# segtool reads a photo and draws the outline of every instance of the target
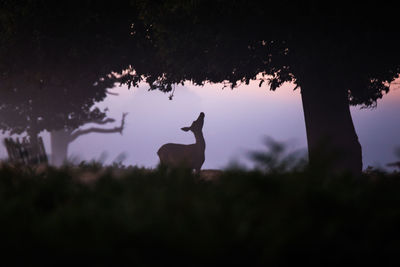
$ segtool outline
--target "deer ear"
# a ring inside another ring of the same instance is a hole
[[[186,132],[190,130],[190,128],[188,127],[184,127],[180,129],[184,131]]]

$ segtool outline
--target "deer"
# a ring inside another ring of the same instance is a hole
[[[205,148],[206,146],[204,137],[202,131],[204,120],[205,115],[202,111],[197,119],[192,123],[190,127],[184,127],[180,129],[186,132],[191,131],[194,135],[196,142],[193,144],[181,144],[169,143],[162,145],[159,149],[157,153],[160,159],[160,164],[170,168],[184,167],[192,170],[194,169],[196,173],[200,173],[200,170],[205,160]]]

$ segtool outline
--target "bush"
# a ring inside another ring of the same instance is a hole
[[[196,175],[184,170],[148,170],[143,168],[118,166],[103,168],[93,165],[77,167],[67,166],[60,169],[49,168],[39,171],[33,168],[18,168],[3,166],[0,170],[0,223],[1,251],[16,261],[37,262],[41,264],[75,264],[78,259],[88,264],[107,265],[127,263],[140,266],[172,264],[190,266],[217,265],[236,265],[257,266],[307,263],[312,264],[346,263],[361,264],[382,263],[383,259],[398,260],[400,234],[398,230],[400,221],[400,175],[374,171],[357,178],[348,175],[334,176],[307,169],[282,172],[227,170],[215,181],[203,181]],[[96,177],[88,182],[79,178],[89,173]]]

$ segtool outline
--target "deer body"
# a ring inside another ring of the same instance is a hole
[[[193,122],[191,126],[182,128],[183,131],[192,131],[196,139],[196,143],[187,145],[183,144],[177,144],[171,143],[165,144],[161,146],[157,153],[160,159],[161,164],[171,168],[184,167],[197,170],[195,172],[199,172],[205,160],[205,142],[204,137],[202,132],[202,128],[204,123],[204,114],[205,113],[201,112],[197,120]]]

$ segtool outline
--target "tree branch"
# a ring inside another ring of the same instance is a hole
[[[109,91],[111,90],[106,90],[106,94],[116,96],[120,95],[117,93]]]
[[[88,123],[93,123],[103,125],[111,122],[115,122],[115,119],[111,118],[107,118],[103,120],[96,120],[86,122]]]
[[[107,118],[103,120],[94,120],[88,121],[84,124],[95,123],[93,124],[103,125],[109,123],[115,122],[115,119],[111,118]],[[72,136],[77,132],[81,131],[80,129],[76,129],[72,131],[71,136]]]
[[[85,135],[91,133],[114,133],[118,132],[122,135],[123,130],[125,125],[125,119],[128,113],[123,113],[122,115],[121,124],[119,127],[109,128],[107,129],[95,127],[90,127],[92,128],[78,130],[72,134],[71,135],[70,142],[74,141],[77,138],[83,135]]]

